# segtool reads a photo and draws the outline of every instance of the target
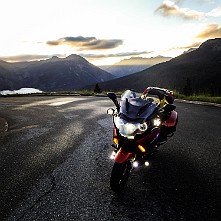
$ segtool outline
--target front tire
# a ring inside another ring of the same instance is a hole
[[[131,163],[130,161],[125,161],[127,162],[119,163],[115,162],[112,171],[110,181],[110,185],[112,190],[116,192],[121,192],[124,187],[128,179],[132,168]]]

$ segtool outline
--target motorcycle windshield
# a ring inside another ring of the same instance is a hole
[[[141,122],[146,119],[153,113],[156,108],[156,104],[155,103],[154,104],[152,99],[146,100],[145,100],[141,98],[137,97],[135,98],[125,98],[125,99],[121,101],[120,113],[124,116],[121,116],[127,120],[129,120],[135,122]]]
[[[125,100],[126,98],[130,99],[128,98],[136,98],[136,93],[135,92],[130,90],[127,90],[122,94],[121,99],[121,100]]]

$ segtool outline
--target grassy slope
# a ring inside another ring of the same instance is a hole
[[[174,97],[177,99],[187,100],[194,101],[208,102],[212,103],[216,103],[221,104],[221,97],[214,97],[207,95],[198,95],[186,96],[175,91],[174,93]],[[94,91],[88,90],[83,90],[81,91],[68,91],[54,92],[50,92],[31,94],[31,96],[35,96],[37,95],[44,96],[63,95],[80,95],[85,96],[102,95],[106,95],[107,92],[105,91],[99,94],[98,93],[94,93]],[[4,97],[9,96],[27,96],[27,94],[21,95],[23,94],[16,94],[12,95],[4,95]],[[124,92],[114,92],[118,95],[120,95]]]

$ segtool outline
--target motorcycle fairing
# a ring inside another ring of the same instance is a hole
[[[177,112],[176,111],[172,111],[170,116],[166,121],[161,124],[168,127],[171,127],[176,126],[177,120]]]
[[[132,154],[131,152],[128,152],[124,150],[121,148],[120,148],[117,153],[114,160],[116,161],[114,162],[121,163],[122,163],[126,161],[131,158]]]
[[[146,154],[157,141],[159,137],[160,131],[160,129],[159,129],[154,132],[155,133],[144,135],[146,136],[137,139],[136,141],[138,145],[142,145],[145,149]]]

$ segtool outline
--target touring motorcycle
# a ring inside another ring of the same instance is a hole
[[[178,119],[178,115],[175,109],[176,107],[173,103],[174,99],[173,92],[166,89],[154,87],[148,87],[141,96],[138,96],[136,92],[132,90],[126,90],[122,95],[120,101],[118,101],[116,94],[112,92],[107,93],[107,95],[114,103],[116,107],[107,109],[107,114],[113,115],[113,138],[114,144],[111,144],[114,148],[110,158],[115,160],[111,174],[110,183],[111,189],[116,192],[120,192],[124,187],[133,169],[142,165],[149,166],[151,158],[153,157],[158,150],[159,146],[163,144],[167,141],[167,138],[172,136],[176,130]]]

